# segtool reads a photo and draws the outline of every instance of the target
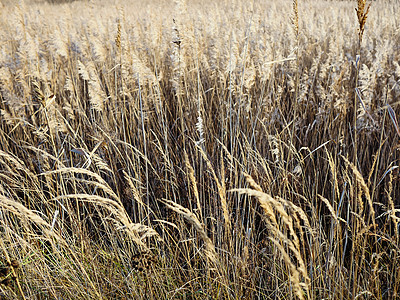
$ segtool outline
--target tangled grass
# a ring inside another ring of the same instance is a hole
[[[1,10],[0,49],[0,243],[3,259],[0,268],[0,297],[7,299],[395,299],[400,291],[399,240],[399,138],[400,22],[395,1],[376,1],[370,6],[364,1],[165,1],[105,1],[50,4],[22,1],[16,6],[5,2]]]

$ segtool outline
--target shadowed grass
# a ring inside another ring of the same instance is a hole
[[[0,299],[197,299],[395,299],[399,292],[399,130],[398,125],[400,86],[398,18],[395,3],[375,1],[370,9],[366,1],[256,1],[248,2],[176,1],[103,1],[94,2],[75,1],[58,5],[41,2],[4,3],[0,25],[0,226],[2,256],[0,263]]]

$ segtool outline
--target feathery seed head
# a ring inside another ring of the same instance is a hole
[[[367,18],[368,13],[371,5],[371,2],[368,6],[365,11],[366,1],[367,0],[357,0],[358,7],[356,8],[355,8],[358,19],[359,25],[359,39],[361,43],[363,35],[365,29],[365,25]]]

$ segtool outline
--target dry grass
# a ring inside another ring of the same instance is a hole
[[[399,233],[400,215],[399,157],[400,35],[397,3],[377,0],[370,5],[365,1],[165,1],[33,1],[3,2],[0,23],[0,188],[0,299],[395,299],[400,297]]]

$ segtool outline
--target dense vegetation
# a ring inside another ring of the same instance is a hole
[[[400,29],[398,2],[375,1],[369,10],[365,1],[161,1],[105,1],[29,2],[5,3],[1,10],[0,47],[0,247],[2,255],[0,271],[0,299],[208,299],[395,299],[400,291],[399,240],[399,131]]]

